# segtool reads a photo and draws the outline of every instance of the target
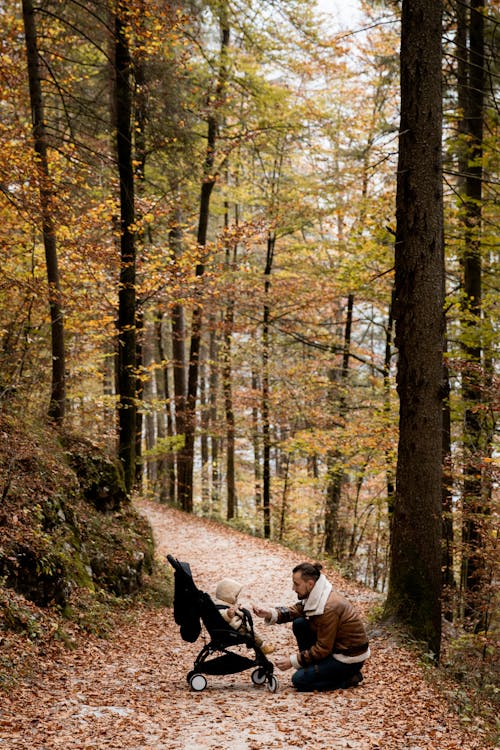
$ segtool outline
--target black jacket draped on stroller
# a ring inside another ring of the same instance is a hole
[[[255,641],[252,616],[248,610],[241,608],[247,632],[236,631],[225,621],[219,612],[225,605],[217,605],[208,594],[198,589],[194,582],[189,564],[178,560],[171,555],[167,555],[167,559],[174,569],[174,618],[183,640],[194,643],[201,634],[203,624],[211,638],[202,648],[195,660],[193,668],[187,675],[187,681],[193,690],[201,692],[207,685],[206,675],[224,675],[237,673],[253,668],[251,679],[255,685],[266,684],[270,692],[276,692],[279,683],[273,672],[273,664],[267,658]],[[245,647],[253,652],[254,658],[230,650],[234,647]]]

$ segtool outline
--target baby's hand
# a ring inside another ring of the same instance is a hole
[[[227,614],[227,616],[231,619],[235,617],[236,611],[235,607],[231,606],[226,610]]]

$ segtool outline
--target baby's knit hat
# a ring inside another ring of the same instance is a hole
[[[229,604],[235,604],[244,585],[233,579],[226,578],[218,582],[215,594],[217,599]]]

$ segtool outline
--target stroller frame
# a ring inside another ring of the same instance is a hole
[[[221,675],[234,674],[253,668],[251,679],[254,685],[266,684],[268,690],[273,693],[277,691],[279,684],[274,672],[274,666],[255,641],[252,615],[247,609],[239,608],[239,612],[243,613],[243,622],[248,632],[240,632],[231,627],[221,615],[220,610],[228,608],[224,605],[217,605],[207,593],[200,590],[195,585],[189,564],[178,560],[170,554],[166,558],[174,569],[174,620],[180,626],[181,636],[185,641],[196,642],[201,632],[200,620],[208,632],[211,640],[203,646],[195,659],[193,669],[188,672],[186,678],[192,690],[201,691],[207,687],[206,675]],[[243,646],[254,652],[254,659],[230,650],[235,646]]]

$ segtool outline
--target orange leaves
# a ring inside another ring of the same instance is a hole
[[[233,675],[209,676],[206,690],[198,694],[191,692],[185,678],[203,641],[190,645],[182,641],[170,610],[147,610],[140,608],[106,641],[89,636],[72,651],[58,650],[39,657],[37,671],[3,697],[0,721],[0,741],[13,750],[56,748],[80,750],[133,750],[138,747],[153,750],[261,750],[294,747],[310,750],[458,750],[490,750],[483,726],[474,722],[470,732],[450,710],[442,694],[427,679],[415,656],[380,628],[371,638],[372,656],[364,667],[365,680],[359,688],[330,693],[300,694],[294,691],[283,674],[280,691],[274,695],[251,683],[248,671]],[[159,557],[169,552],[190,563],[197,585],[210,593],[222,570],[242,580],[244,604],[251,600],[284,604],[292,600],[290,572],[298,554],[280,546],[156,504],[144,502],[140,505],[154,526]],[[362,607],[368,606],[372,593],[331,574],[331,581]],[[279,653],[289,653],[294,644],[290,626],[274,626],[271,633]]]

